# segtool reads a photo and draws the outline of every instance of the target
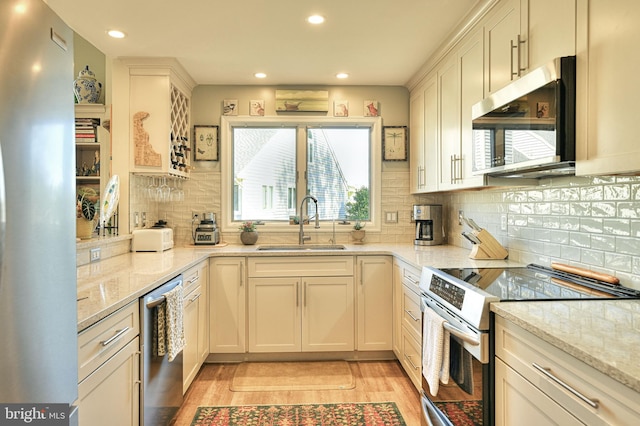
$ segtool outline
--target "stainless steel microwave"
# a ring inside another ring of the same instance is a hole
[[[472,112],[473,122],[473,173],[499,177],[517,177],[542,178],[554,175],[570,175],[575,173],[575,119],[576,65],[575,56],[556,58],[543,67],[537,68],[473,106]]]

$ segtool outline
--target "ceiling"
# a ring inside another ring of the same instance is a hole
[[[225,1],[197,0],[164,1],[146,0],[45,0],[71,28],[109,57],[134,56],[175,57],[198,84],[245,85],[255,84],[266,85],[405,85],[461,21],[481,0],[231,0]],[[321,14],[327,21],[319,26],[309,25],[305,19],[312,14]],[[110,28],[126,32],[127,37],[119,40],[108,37],[106,33]],[[347,72],[351,77],[340,81],[335,77],[338,72]],[[266,79],[255,79],[255,72],[267,73]]]

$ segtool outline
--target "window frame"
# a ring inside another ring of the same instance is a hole
[[[221,116],[220,136],[221,150],[221,203],[222,209],[219,216],[218,224],[222,232],[238,232],[239,221],[233,221],[233,195],[234,191],[232,137],[234,127],[269,127],[280,126],[297,128],[296,135],[298,139],[302,138],[305,143],[307,139],[307,127],[322,127],[333,128],[338,127],[369,128],[371,133],[370,172],[370,196],[371,203],[370,220],[366,222],[367,229],[373,232],[380,231],[381,227],[381,177],[382,121],[381,117],[354,117],[336,119],[332,117],[297,117],[293,116],[255,117]],[[303,154],[297,153],[297,188],[296,193],[298,197],[304,192],[300,190],[302,183],[306,184],[306,164],[308,152]],[[261,232],[298,232],[285,222],[274,222],[266,221],[257,228]],[[331,220],[322,220],[320,229],[316,231],[313,227],[308,227],[308,232],[332,232]],[[348,232],[352,230],[352,226],[336,226],[336,232]],[[296,200],[296,213],[299,206]]]

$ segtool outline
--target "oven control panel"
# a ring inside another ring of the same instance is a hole
[[[437,275],[432,275],[429,290],[461,311],[464,300],[465,294],[466,293],[464,289],[457,286]]]

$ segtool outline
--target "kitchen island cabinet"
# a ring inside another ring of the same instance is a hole
[[[244,353],[246,349],[246,257],[221,257],[210,259],[209,302],[209,347],[210,353]]]
[[[309,352],[354,351],[354,297],[353,256],[311,256],[299,258],[284,257],[260,258],[249,258],[249,287],[248,314],[249,352]]]

